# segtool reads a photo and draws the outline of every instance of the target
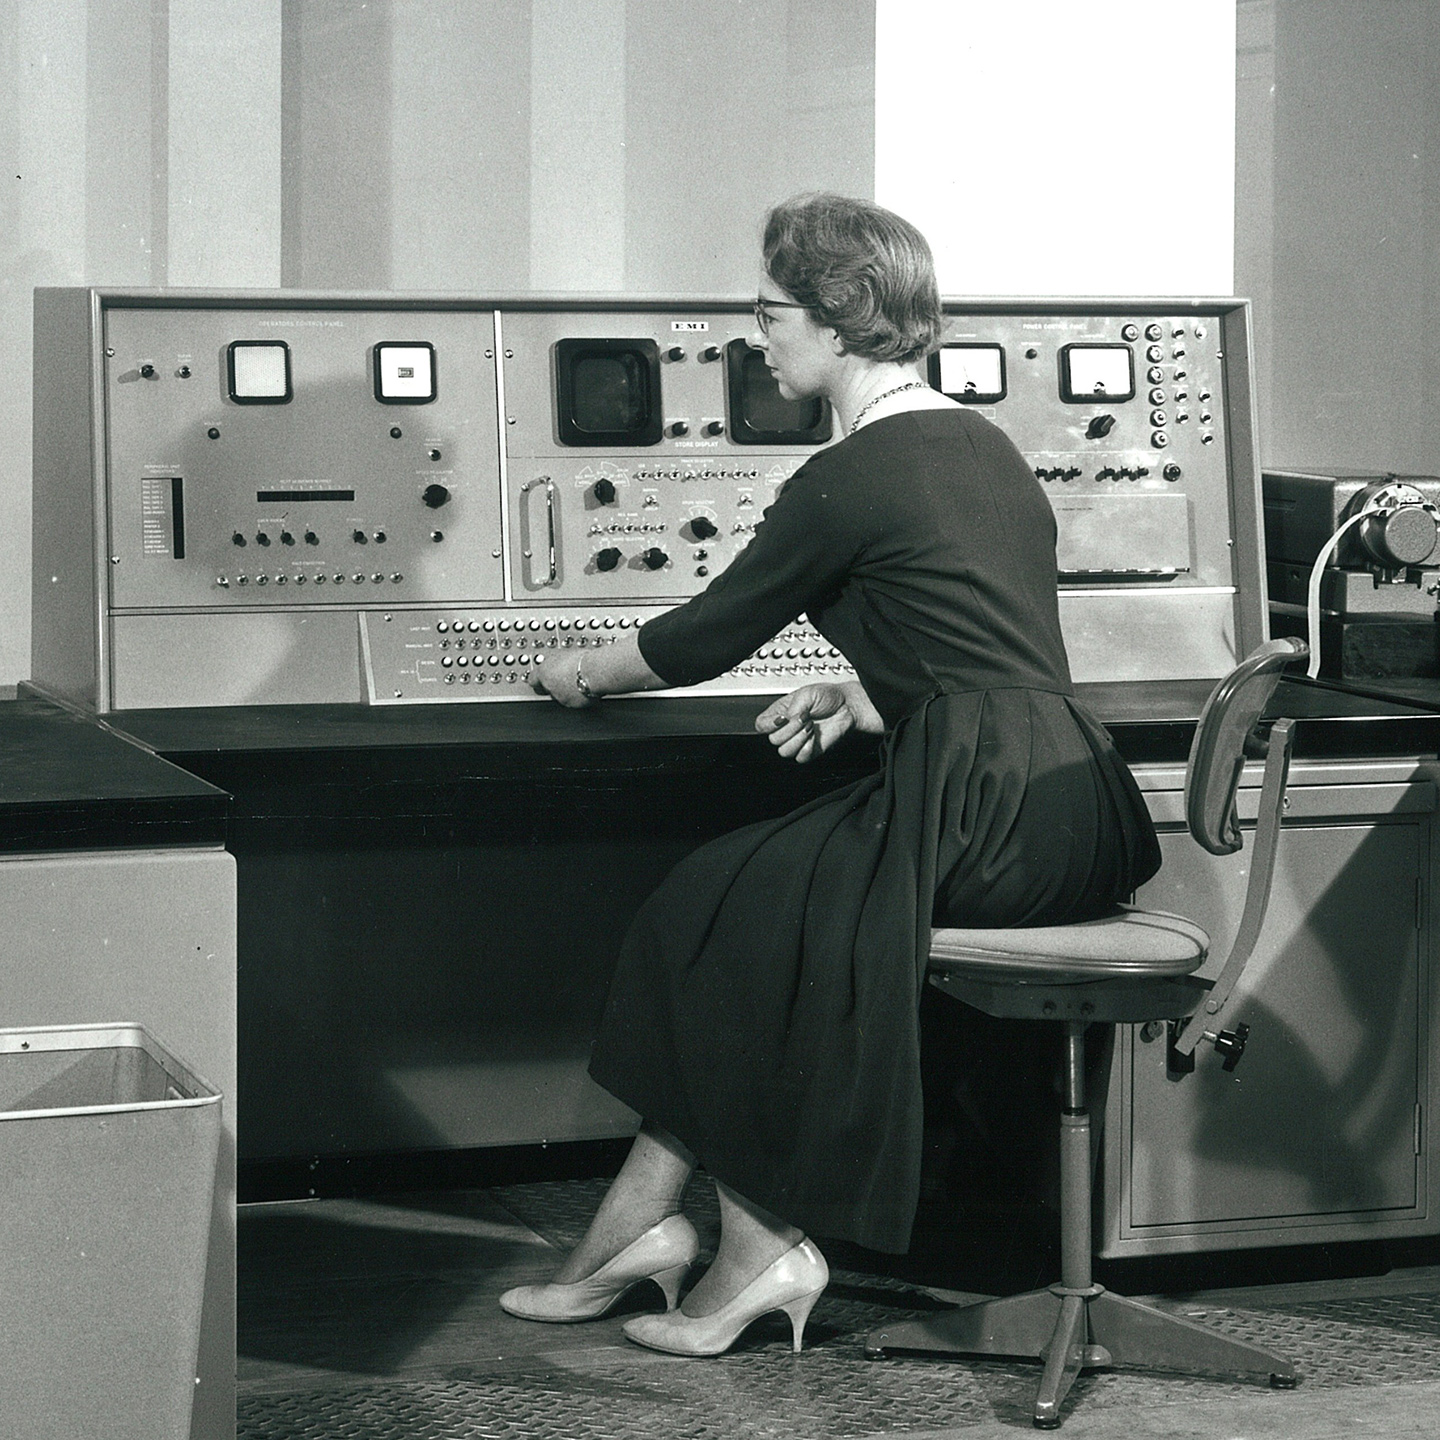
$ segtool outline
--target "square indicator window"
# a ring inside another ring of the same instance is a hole
[[[726,368],[730,436],[736,443],[753,445],[822,444],[831,440],[832,416],[829,404],[824,399],[789,400],[783,397],[762,353],[738,337],[726,345]]]
[[[1002,346],[988,343],[950,343],[931,355],[929,361],[929,378],[932,386],[958,402],[975,404],[991,404],[1002,400],[1006,394],[1005,352]]]
[[[657,444],[662,437],[659,346],[653,339],[561,339],[556,344],[556,380],[557,426],[560,442],[573,446],[632,446]]]
[[[1135,395],[1133,353],[1129,345],[1097,344],[1071,344],[1060,350],[1060,391],[1062,400],[1067,403],[1090,403],[1098,400],[1117,401],[1131,400]]]
[[[227,352],[228,387],[231,400],[240,404],[282,404],[290,402],[293,396],[289,345],[282,341],[237,342],[230,342]]]
[[[383,342],[374,346],[374,393],[378,402],[390,404],[424,404],[436,400],[436,368],[434,347],[426,342]]]

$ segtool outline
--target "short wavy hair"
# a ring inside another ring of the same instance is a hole
[[[872,202],[824,192],[799,195],[776,205],[767,215],[762,237],[765,273],[824,326],[834,327],[846,351],[878,361],[911,362],[937,348],[944,324],[932,253],[923,235],[905,219]]]

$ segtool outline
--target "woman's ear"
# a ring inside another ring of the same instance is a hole
[[[846,353],[843,341],[839,335],[838,330],[830,329],[830,342],[832,350],[837,356]]]

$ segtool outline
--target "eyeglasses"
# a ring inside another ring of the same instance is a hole
[[[754,306],[754,315],[757,326],[762,336],[768,336],[772,317],[767,311],[779,308],[807,309],[808,307],[797,302],[784,302],[757,296]]]

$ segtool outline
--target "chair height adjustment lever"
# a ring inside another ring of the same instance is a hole
[[[1229,1072],[1235,1069],[1243,1055],[1249,1034],[1249,1026],[1242,1023],[1236,1025],[1233,1030],[1223,1030],[1213,1035],[1207,1032],[1204,1038],[1212,1042],[1217,1053],[1223,1057],[1222,1070]]]
[[[1243,1055],[1251,1028],[1242,1022],[1229,1029],[1217,1032],[1205,1030],[1200,1039],[1210,1042],[1222,1059],[1222,1069],[1228,1073],[1235,1069]],[[1194,1052],[1181,1052],[1176,1043],[1188,1020],[1169,1020],[1167,1028],[1167,1078],[1178,1079],[1193,1072],[1195,1065]]]

